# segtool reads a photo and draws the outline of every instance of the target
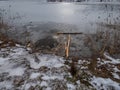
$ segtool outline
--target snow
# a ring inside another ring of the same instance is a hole
[[[40,74],[40,73],[32,73],[30,77],[32,79],[36,78],[41,75]]]
[[[12,86],[12,82],[6,81],[2,81],[4,82],[0,82],[0,90],[1,88],[1,87],[5,86],[7,88],[5,89],[10,89]]]
[[[63,77],[57,76],[43,76],[42,79],[45,80],[52,80],[59,79],[59,80],[63,79]]]
[[[116,67],[112,69],[116,72],[120,72],[120,70]]]
[[[47,87],[46,90],[53,90],[49,87]]]
[[[75,86],[72,84],[67,84],[68,90],[75,90]]]
[[[110,90],[110,88],[114,88],[114,90],[119,90],[120,88],[120,87],[119,83],[117,83],[108,78],[109,79],[106,79],[98,77],[93,77],[93,79],[92,83],[94,86],[94,88],[95,86],[97,90],[101,90],[102,89],[106,90]]]
[[[111,57],[106,53],[104,53],[105,58],[111,61],[104,61],[104,63],[109,63],[116,64],[120,64],[120,59],[115,59]]]
[[[14,75],[18,76],[22,76],[24,73],[24,68],[18,67],[19,68],[15,68],[9,71],[9,75],[12,76],[16,76]]]
[[[41,86],[48,86],[48,85],[46,81],[42,81],[40,85]]]
[[[25,89],[26,90],[30,90],[28,89],[32,86],[34,86],[36,85],[32,83],[30,84],[26,84],[23,90]]]
[[[115,77],[113,78],[120,79],[119,75],[118,75],[115,73],[111,74]]]
[[[30,66],[35,69],[37,69],[41,67],[41,66],[45,66],[50,68],[51,67],[58,67],[58,68],[64,65],[63,62],[64,64],[63,60],[55,56],[46,55],[42,55],[38,57],[41,62],[39,63],[35,62],[35,60],[31,58],[28,57],[30,61]],[[57,61],[57,59],[58,59],[58,60]]]
[[[12,53],[11,56],[15,57],[15,54],[16,56],[21,55],[26,52],[24,52],[25,50],[23,48],[17,48],[12,50],[13,52],[15,52],[15,53]],[[18,52],[16,53],[16,52]]]
[[[42,87],[46,86],[46,90],[52,90],[50,86],[49,85],[50,81],[55,80],[59,80],[66,81],[64,77],[65,77],[65,75],[69,76],[69,78],[72,78],[71,74],[69,72],[65,72],[61,67],[63,67],[70,68],[64,64],[64,60],[65,61],[62,57],[54,56],[56,55],[41,54],[37,53],[33,54],[29,54],[27,50],[21,47],[24,47],[19,45],[18,45],[14,47],[10,49],[10,48],[3,49],[0,53],[1,54],[6,52],[9,51],[9,54],[5,57],[0,56],[0,74],[7,72],[8,72],[8,76],[7,77],[21,76],[21,77],[25,75],[26,71],[30,71],[32,72],[28,75],[27,76],[28,80],[25,81],[23,86],[20,88],[25,88],[23,89],[28,90],[31,86],[35,86],[34,87],[38,84]],[[115,88],[115,90],[119,90],[120,86],[119,83],[118,83],[114,81],[109,78],[107,78],[95,77],[95,76],[91,79],[90,83],[98,90],[102,89],[107,90],[108,90],[111,88]],[[14,87],[12,85],[13,82],[8,80],[7,82],[6,80],[1,82],[0,83],[0,89],[3,87],[10,88]],[[120,71],[116,66],[115,66],[112,73],[115,79],[120,79],[119,75],[116,73]],[[75,90],[76,86],[74,84],[66,82],[68,83],[66,83],[68,90]],[[111,63],[119,64],[118,60],[117,63],[115,60],[117,59],[112,58],[107,54],[105,54],[106,58],[112,60],[108,62]],[[39,71],[40,67],[45,67],[49,70],[45,71],[44,70],[44,68],[42,69],[43,71]],[[80,60],[79,63],[81,65],[83,64],[81,63],[85,63],[85,60]],[[26,69],[29,67],[26,68],[25,65],[21,65],[23,64],[30,65],[30,69]],[[80,81],[75,82],[79,85],[81,85]],[[38,62],[36,62],[35,57],[37,57],[38,58]],[[38,77],[41,78],[42,81],[39,81]],[[106,64],[106,61],[105,61],[102,63]],[[101,60],[100,57],[99,60]],[[24,62],[27,61],[29,62]]]
[[[12,57],[11,56],[4,58],[5,57],[0,57],[0,70],[1,72],[0,73],[5,72],[9,72],[9,75],[13,76],[14,75],[20,75],[20,76],[24,74],[24,70],[26,70],[22,67],[13,68],[15,64],[11,63],[10,59],[11,61],[10,57]],[[15,55],[20,55],[21,54],[21,50],[19,49],[14,50],[12,50],[17,52],[17,54]],[[13,54],[14,53],[9,53],[11,54],[12,54],[13,59],[14,58],[18,56],[13,55]]]
[[[9,58],[4,58],[0,57],[0,65],[3,65],[8,59]]]
[[[64,59],[61,57],[60,57],[53,55],[41,54],[37,53],[33,54],[29,54],[27,50],[22,46],[18,45],[17,45],[14,47],[2,49],[2,52],[0,52],[1,56],[3,53],[7,53],[9,50],[9,54],[8,55],[4,57],[0,57],[0,75],[4,75],[4,73],[7,73],[7,76],[5,76],[4,80],[0,82],[0,89],[5,87],[10,89],[12,90],[12,84],[15,78],[18,76],[23,78],[23,76],[25,80],[23,85],[20,87],[24,89],[27,90],[32,86],[36,86],[36,84],[38,84],[42,86],[40,87],[49,86],[45,89],[47,90],[51,90],[51,89],[48,84],[50,84],[46,81],[55,80],[64,80],[64,75],[67,74],[60,69],[62,69],[61,67],[65,66],[64,63]],[[44,72],[44,68],[40,71],[38,70],[42,67],[45,67],[49,70]],[[16,82],[17,84],[22,79],[20,78],[18,78]],[[36,62],[35,57],[39,58],[38,59],[38,62]],[[5,78],[10,78],[10,80],[6,81],[7,79]],[[40,77],[42,81],[39,81],[39,79]],[[54,69],[58,71],[53,71]],[[30,73],[27,72],[31,71]],[[31,70],[32,68],[32,71]],[[60,73],[62,74],[59,74]],[[4,84],[5,83],[7,84]]]

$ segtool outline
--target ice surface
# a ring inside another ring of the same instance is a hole
[[[109,22],[114,24],[114,22],[119,23],[119,21],[115,19],[120,15],[118,7],[119,9],[119,5],[120,7],[119,3],[106,3],[104,2],[100,4],[101,3],[87,3],[89,4],[81,3],[82,4],[78,3],[42,3],[35,1],[30,1],[32,2],[27,1],[21,2],[15,1],[17,2],[7,1],[2,1],[0,2],[0,6],[1,10],[3,8],[9,11],[10,11],[10,14],[8,11],[8,17],[13,16],[21,16],[21,18],[19,19],[12,20],[11,19],[12,23],[16,24],[32,22],[39,22],[37,23],[43,22],[47,23],[48,22],[63,23],[75,25],[78,29],[79,27],[79,31],[87,31],[91,29],[91,31],[97,29],[96,24],[97,23],[109,23]],[[106,4],[108,4],[107,8],[106,5]]]

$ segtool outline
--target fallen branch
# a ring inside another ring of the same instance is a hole
[[[73,35],[80,34],[84,34],[81,32],[76,32],[72,33],[64,32],[58,32],[57,35],[62,35],[60,34],[67,35]]]

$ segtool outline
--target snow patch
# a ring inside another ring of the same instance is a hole
[[[35,69],[37,69],[43,66],[45,66],[49,68],[54,67],[58,68],[64,66],[64,62],[61,58],[60,60],[59,57],[46,55],[42,55],[37,58],[41,61],[39,63],[35,62],[35,59],[33,58],[28,57],[29,59],[27,60],[30,60],[30,66]]]
[[[0,82],[0,90],[4,87],[6,87],[6,89],[8,89],[12,88],[12,82],[6,81],[2,81],[4,82]]]
[[[119,75],[118,75],[115,73],[111,74],[115,77],[113,78],[120,79]]]
[[[46,90],[53,90],[49,87],[47,87]]]
[[[0,57],[0,65],[2,65],[6,62],[8,62],[6,61],[10,58],[4,58]]]
[[[114,90],[119,90],[120,88],[120,84],[115,82],[108,78],[109,79],[106,79],[98,77],[93,77],[92,84],[97,90],[101,90],[102,89],[107,90],[111,90],[112,87]]]
[[[40,85],[41,86],[48,86],[47,82],[43,81],[42,81]]]
[[[41,74],[39,73],[32,73],[30,77],[32,79],[36,78]]]
[[[48,75],[42,77],[43,80],[53,80],[57,79],[62,80],[64,78],[61,76],[46,76]]]
[[[111,60],[109,61],[105,61],[105,63],[109,63],[116,64],[120,64],[120,59],[115,59],[111,57],[106,53],[104,53],[105,58]]]
[[[14,69],[13,69],[9,71],[10,76],[16,76],[14,75],[21,76],[25,73],[24,72],[25,68],[19,67]]]
[[[69,84],[67,83],[68,90],[75,90],[75,86],[73,84]]]
[[[112,69],[116,72],[120,72],[120,70],[116,67]]]

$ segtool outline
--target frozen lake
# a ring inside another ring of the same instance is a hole
[[[12,17],[16,17],[17,18],[8,22],[11,23],[15,23],[13,24],[19,23],[17,24],[24,23],[34,22],[41,23],[61,23],[72,25],[79,29],[81,31],[86,31],[91,32],[97,29],[96,24],[102,23],[109,24],[119,24],[120,12],[120,4],[118,3],[106,3],[108,4],[103,3],[99,4],[100,3],[92,3],[94,4],[88,3],[89,4],[83,3],[84,4],[76,3],[49,3],[34,1],[0,1],[0,7],[1,9],[5,9],[7,11],[7,15],[4,16],[8,16],[8,18]]]

